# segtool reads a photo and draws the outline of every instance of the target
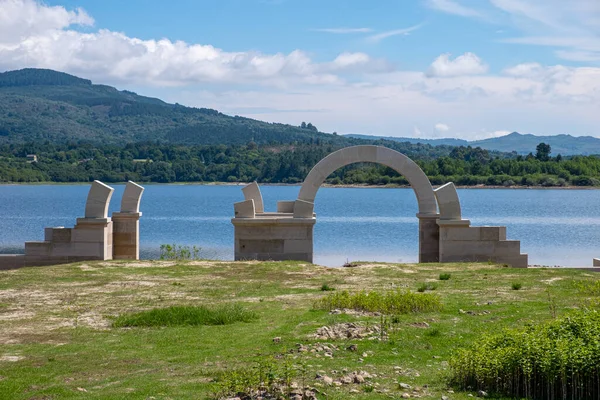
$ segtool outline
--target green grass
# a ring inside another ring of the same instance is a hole
[[[513,282],[511,286],[512,290],[518,290],[522,289],[523,285],[522,284],[518,282]]]
[[[271,379],[276,386],[288,381],[319,389],[318,400],[367,399],[381,400],[400,397],[404,391],[397,386],[400,381],[420,390],[410,397],[467,400],[477,395],[475,385],[470,389],[450,386],[452,357],[463,349],[469,349],[486,337],[512,329],[522,330],[560,319],[585,306],[600,307],[600,275],[578,270],[546,269],[514,269],[484,264],[372,264],[343,269],[326,268],[299,262],[268,262],[164,261],[136,263],[113,260],[0,272],[0,399],[167,399],[214,399],[216,394],[237,397],[232,391],[256,389],[256,380]],[[259,317],[248,322],[225,325],[187,325],[116,327],[112,324],[120,317],[175,307],[206,307],[213,311],[232,303]],[[319,339],[314,336],[318,329],[350,323],[376,331],[367,338]],[[376,309],[384,315],[361,311],[330,312],[331,300],[323,309],[313,305],[344,292],[363,309]],[[340,379],[345,371],[365,371],[376,376],[362,384],[329,386],[314,377],[318,374]],[[385,301],[386,296],[416,288],[424,282],[438,282],[436,292],[411,293],[409,301]],[[430,296],[438,299],[436,310],[402,313],[396,311]],[[331,357],[312,350],[322,345],[337,346]],[[439,282],[441,273],[453,274],[449,281]],[[513,282],[520,282],[526,290],[511,290]],[[319,291],[324,283],[337,290],[330,292]],[[495,399],[510,399],[515,396],[498,394]],[[298,352],[298,343],[310,351]],[[351,345],[357,345],[357,351],[346,350]]]
[[[135,313],[120,315],[113,323],[113,327],[165,327],[184,326],[207,325],[225,325],[232,324],[236,322],[250,322],[258,318],[256,313],[247,310],[237,304],[227,304],[213,308],[209,308],[204,306],[174,306]]]
[[[338,309],[351,309],[359,311],[377,312],[388,314],[401,314],[438,311],[443,308],[442,304],[438,296],[427,294],[416,294],[409,291],[397,291],[380,292],[374,291],[370,292],[362,291],[352,294],[347,291],[340,292],[332,294],[319,300],[314,303],[314,308],[327,310]]]

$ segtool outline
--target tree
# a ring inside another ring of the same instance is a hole
[[[307,128],[307,126],[305,122],[303,121],[300,126],[300,128],[305,129]]]
[[[537,145],[535,158],[541,161],[548,161],[550,158],[551,148],[549,144],[546,144],[542,142]]]

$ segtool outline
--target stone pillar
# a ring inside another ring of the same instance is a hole
[[[112,214],[113,228],[113,258],[118,259],[139,260],[139,220],[142,214],[141,212],[135,213],[115,212]]]
[[[438,214],[422,214],[420,213],[416,215],[419,219],[419,263],[426,263],[439,262],[439,227],[437,223],[439,216]]]

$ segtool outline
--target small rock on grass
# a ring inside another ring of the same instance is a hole
[[[477,394],[479,398],[480,397],[487,397],[488,395],[488,393],[482,390],[479,390]]]
[[[411,386],[405,383],[400,383],[399,386],[403,389],[411,389]]]
[[[273,340],[273,342],[277,343],[281,342],[281,337],[274,337]]]

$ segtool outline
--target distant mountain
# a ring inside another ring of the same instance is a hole
[[[475,141],[468,141],[460,139],[447,138],[439,139],[426,139],[414,138],[374,136],[355,134],[346,135],[344,136],[363,139],[382,139],[403,142],[427,144],[434,146],[444,145],[453,146],[464,146],[479,147],[489,150],[509,153],[514,152],[525,155],[531,152],[535,154],[537,145],[542,142],[551,145],[552,155],[585,155],[600,154],[600,139],[589,136],[576,137],[564,134],[553,136],[538,136],[530,134],[521,134],[516,132],[499,137]]]

